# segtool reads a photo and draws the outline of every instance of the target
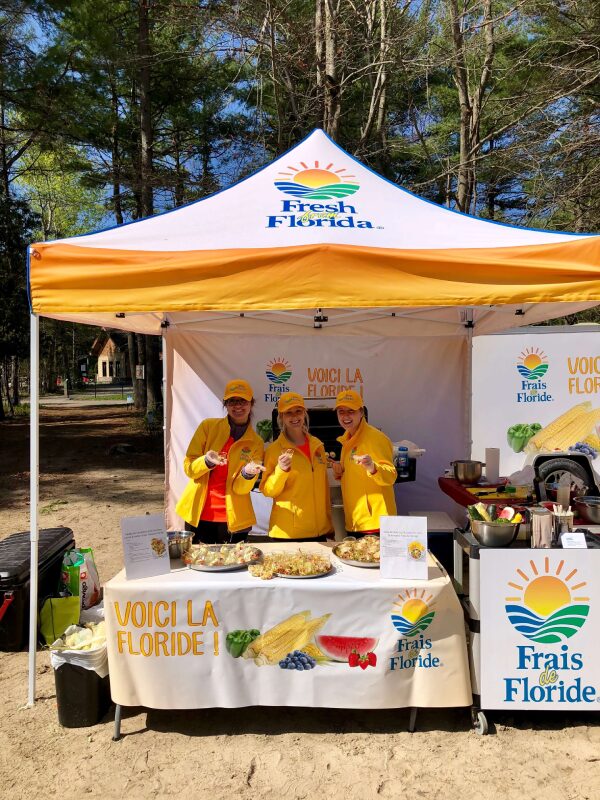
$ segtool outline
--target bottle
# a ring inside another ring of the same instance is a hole
[[[407,478],[409,475],[409,467],[408,448],[405,446],[399,446],[398,449],[398,454],[396,462],[399,478]]]

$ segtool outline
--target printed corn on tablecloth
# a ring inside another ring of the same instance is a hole
[[[244,571],[211,573],[182,569],[163,576],[127,581],[123,570],[105,586],[106,627],[112,699],[122,705],[166,709],[183,709],[261,705],[348,708],[437,707],[468,706],[472,701],[462,610],[448,577],[430,556],[427,581],[379,579],[379,570],[348,566],[332,555],[333,571],[329,576],[302,580],[279,578],[263,581]],[[260,545],[263,550],[294,548],[294,545]],[[331,551],[326,545],[312,544],[301,549]]]

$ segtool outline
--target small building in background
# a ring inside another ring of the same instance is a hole
[[[92,344],[91,355],[97,357],[97,368],[96,383],[101,384],[122,383],[131,381],[131,375],[129,365],[128,340],[127,334],[115,331],[103,331]]]

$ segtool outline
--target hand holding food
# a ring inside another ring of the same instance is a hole
[[[354,461],[364,467],[368,473],[373,474],[375,473],[376,469],[375,465],[371,456],[367,454],[360,455],[355,453],[352,457]]]
[[[218,453],[214,450],[210,450],[205,454],[205,458],[213,464],[217,466],[222,466],[227,464],[227,452],[222,452]]]
[[[334,477],[337,481],[341,479],[343,473],[343,469],[342,465],[339,461],[335,461],[331,459],[328,460],[328,465],[332,468]]]
[[[243,469],[244,473],[248,476],[255,476],[260,473],[265,471],[265,467],[259,462],[255,462],[253,460],[244,465]]]
[[[282,452],[278,459],[278,464],[281,469],[286,472],[290,471],[292,459],[294,451],[290,448]]]

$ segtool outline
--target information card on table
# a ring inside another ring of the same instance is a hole
[[[405,578],[425,580],[428,578],[427,561],[427,517],[381,516],[380,521],[380,577],[385,578]]]
[[[125,569],[127,579],[132,579],[155,576],[168,573],[170,569],[170,563],[168,549],[168,541],[163,516],[158,514],[122,518],[121,523]]]

